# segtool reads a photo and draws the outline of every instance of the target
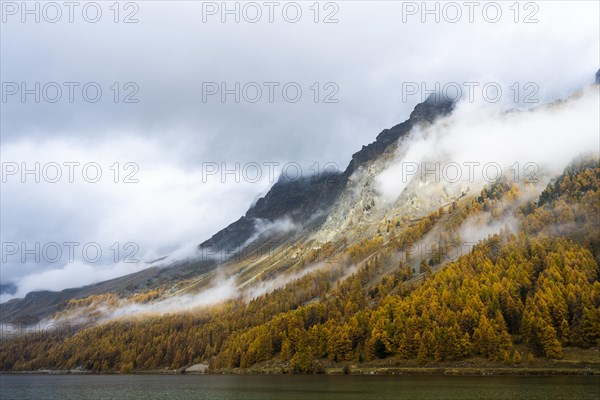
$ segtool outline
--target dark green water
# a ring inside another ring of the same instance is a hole
[[[403,376],[251,376],[173,375],[88,375],[80,376],[66,375],[58,376],[36,375],[0,375],[0,400],[20,399],[77,400],[141,399],[148,400],[159,399],[178,400],[199,399],[222,400],[268,400],[272,399],[293,400],[343,399],[348,400],[422,399],[451,400],[511,399],[542,400],[562,399],[579,400],[600,398],[600,378],[577,376],[551,377],[489,377]]]

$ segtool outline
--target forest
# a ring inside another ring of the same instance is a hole
[[[476,356],[513,365],[534,358],[562,359],[565,348],[590,348],[600,346],[600,165],[597,160],[584,159],[573,163],[547,187],[536,201],[521,201],[519,185],[503,180],[487,187],[477,197],[465,197],[409,225],[400,219],[383,221],[377,235],[337,250],[342,261],[326,269],[317,270],[248,302],[241,298],[191,312],[113,321],[69,332],[55,331],[4,338],[0,343],[0,370],[7,371],[50,369],[81,369],[99,372],[132,372],[145,370],[176,369],[202,362],[208,363],[212,371],[251,367],[264,362],[277,362],[289,373],[320,373],[326,363],[361,363],[379,359],[412,360],[418,366],[465,359]],[[501,220],[510,214],[519,222],[516,229],[506,228],[486,238],[458,257],[451,257],[449,249],[462,241],[460,228],[466,220]],[[338,247],[329,245],[306,256],[306,264],[328,258]],[[406,251],[425,239],[433,237],[434,244],[426,254]],[[160,293],[152,292],[139,301],[151,301]],[[348,275],[349,266],[356,268]]]

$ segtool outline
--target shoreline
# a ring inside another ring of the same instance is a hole
[[[351,368],[347,370],[337,368],[326,368],[324,372],[319,374],[292,373],[279,370],[263,369],[243,369],[219,370],[207,372],[195,372],[182,369],[176,370],[161,370],[133,371],[125,373],[119,372],[99,372],[76,370],[47,370],[25,371],[0,371],[0,375],[301,375],[311,375],[384,376],[600,376],[600,368],[571,368],[509,367],[487,368],[465,367],[387,367],[383,368],[369,367]]]

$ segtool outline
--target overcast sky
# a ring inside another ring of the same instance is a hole
[[[58,1],[59,8],[39,5],[39,23],[35,15],[23,13],[21,2],[2,2],[1,47],[1,150],[3,174],[1,201],[2,266],[0,282],[17,284],[17,294],[1,296],[3,301],[37,289],[60,289],[100,281],[146,267],[145,261],[170,253],[182,254],[243,214],[252,202],[272,185],[271,167],[277,175],[285,164],[299,163],[305,176],[324,166],[344,169],[353,153],[372,141],[381,130],[405,120],[424,94],[421,84],[427,88],[465,86],[465,81],[480,85],[474,89],[475,102],[484,100],[481,88],[486,85],[503,89],[496,106],[504,109],[532,106],[524,99],[546,102],[566,96],[591,83],[600,65],[600,13],[598,1],[554,1],[488,3],[482,2],[471,11],[464,2],[438,3],[439,23],[435,14],[422,14],[422,2],[356,1],[284,3],[238,3],[239,16],[222,13],[222,2],[152,1],[121,3],[117,14],[112,2],[97,2],[102,15],[96,19],[96,6],[82,1],[72,11],[73,23],[69,22],[69,9]],[[231,170],[240,162],[240,182],[233,175],[205,174],[224,164]],[[40,183],[33,174],[21,176],[23,166],[32,170],[40,162]],[[38,242],[40,261],[23,250],[36,248]],[[76,242],[71,262],[65,242]],[[94,262],[96,247],[102,249],[102,258]],[[56,165],[60,165],[61,177],[55,184]],[[55,242],[63,255],[54,262],[56,250]],[[230,91],[222,102],[222,84]],[[235,102],[237,81],[240,100]],[[98,169],[103,175],[93,182]],[[231,11],[237,3],[227,2]],[[434,11],[436,2],[427,3]]]

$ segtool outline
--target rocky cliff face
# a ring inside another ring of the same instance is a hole
[[[313,239],[320,243],[334,242],[343,237],[351,241],[376,234],[382,223],[391,218],[417,219],[461,196],[461,188],[432,187],[425,190],[415,181],[410,182],[403,193],[395,201],[385,202],[377,189],[377,177],[396,160],[398,151],[409,146],[404,143],[415,126],[427,127],[437,119],[451,113],[455,104],[450,100],[445,99],[439,100],[432,97],[417,105],[408,120],[383,132],[377,137],[377,141],[367,146],[353,156],[353,160],[346,171],[348,178],[345,188],[324,222],[314,234]]]
[[[376,141],[368,145],[363,146],[361,150],[352,156],[352,160],[343,174],[348,177],[361,166],[379,157],[390,145],[394,143],[400,138],[408,134],[413,127],[418,124],[427,124],[432,122],[437,118],[448,114],[452,111],[454,104],[450,99],[438,99],[432,95],[425,101],[417,105],[411,113],[409,119],[389,129],[384,130],[377,136]]]
[[[0,306],[0,322],[34,323],[59,310],[70,299],[106,293],[121,295],[148,290],[159,286],[174,285],[183,280],[195,280],[210,275],[223,261],[223,253],[232,258],[250,242],[264,242],[275,236],[283,248],[287,242],[306,241],[313,233],[326,232],[318,239],[327,239],[327,234],[351,228],[351,224],[357,221],[346,216],[348,209],[360,219],[359,214],[373,217],[369,212],[373,196],[370,174],[359,174],[359,170],[369,169],[376,171],[383,168],[389,154],[396,148],[395,144],[417,124],[427,124],[452,111],[453,103],[448,100],[436,101],[431,98],[415,107],[408,120],[380,133],[375,141],[354,154],[345,171],[341,173],[291,180],[281,179],[240,218],[198,246],[202,256],[195,260],[180,262],[167,268],[152,267],[140,272],[81,288],[68,289],[60,292],[32,292],[23,299],[14,299]],[[297,227],[295,232],[268,231],[258,236],[261,225],[275,222],[286,218]],[[364,191],[357,204],[354,193],[360,186]],[[212,260],[208,255],[218,255]]]
[[[351,161],[343,173],[327,175],[318,177],[309,177],[293,180],[280,179],[263,198],[259,199],[255,205],[249,209],[245,215],[200,245],[200,249],[212,247],[219,249],[239,247],[246,242],[255,234],[256,230],[254,221],[258,219],[272,222],[282,218],[288,218],[302,226],[303,229],[316,230],[322,223],[338,201],[340,196],[347,187],[351,176],[360,168],[373,162],[401,138],[409,133],[415,125],[432,123],[436,118],[449,114],[452,110],[455,103],[448,99],[438,99],[432,95],[425,101],[416,106],[406,121],[383,131],[377,136],[376,140],[353,155]]]

